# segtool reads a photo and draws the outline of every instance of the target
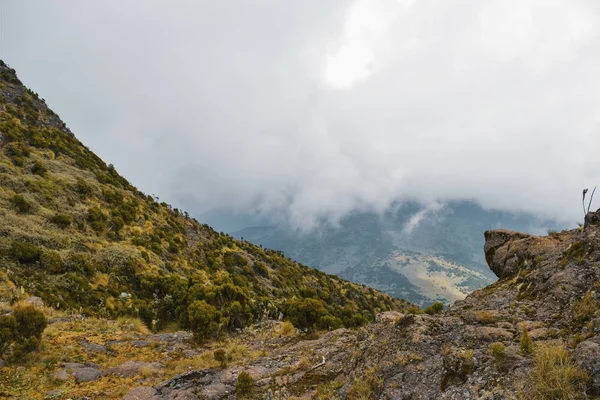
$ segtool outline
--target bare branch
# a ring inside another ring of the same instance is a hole
[[[587,211],[589,214],[591,204],[592,204],[593,197],[596,189],[596,188],[595,186],[590,197],[590,199],[588,205]]]
[[[583,193],[582,200],[582,204],[584,215],[584,220],[586,215],[587,215],[585,205],[585,198],[588,191],[587,187],[586,189],[583,189],[582,195]]]

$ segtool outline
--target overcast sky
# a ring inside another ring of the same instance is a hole
[[[485,207],[526,211],[570,221],[581,220],[581,188],[600,184],[600,2],[567,0],[437,1],[424,0],[292,1],[271,0],[167,1],[3,0],[2,58],[16,69],[24,83],[42,96],[83,142],[144,191],[196,214],[218,206],[285,216],[304,226],[325,215],[334,219],[356,208],[381,210],[396,199],[416,199],[428,204],[451,199],[475,199]]]

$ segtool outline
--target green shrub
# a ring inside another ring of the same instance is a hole
[[[16,322],[15,318],[11,315],[4,316],[0,316],[0,357],[9,349],[15,338],[15,334]]]
[[[326,316],[321,317],[318,322],[318,325],[319,329],[328,330],[335,330],[340,328],[343,327],[343,323],[341,319],[330,315],[326,315]]]
[[[598,309],[597,303],[592,296],[592,292],[588,291],[580,300],[576,301],[572,307],[573,318],[576,322],[583,323],[592,319]]]
[[[39,348],[40,344],[40,339],[32,336],[24,340],[18,341],[14,344],[13,348],[12,359],[15,360],[20,360],[30,353],[34,352]]]
[[[322,301],[310,298],[304,298],[299,300],[292,300],[287,302],[286,309],[286,313],[287,317],[296,328],[312,331],[315,327],[315,326],[321,318],[327,315],[327,311]]]
[[[43,312],[32,306],[26,306],[22,307],[18,307],[14,310],[13,315],[16,321],[16,335],[21,338],[25,338],[34,337],[38,339],[41,339],[42,334],[47,325],[47,322]]]
[[[47,325],[46,318],[43,313],[32,306],[26,306],[24,307],[17,307],[11,315],[0,317],[0,355],[5,354],[13,344],[12,359],[19,360],[28,354],[38,349],[40,344],[42,334]]]
[[[490,349],[492,353],[492,355],[497,362],[503,360],[506,356],[506,351],[505,353],[506,348],[504,344],[500,342],[495,342],[490,345]]]
[[[443,303],[439,302],[436,302],[432,304],[424,309],[424,312],[431,315],[436,314],[443,312],[444,307]]]
[[[236,395],[240,398],[252,398],[254,391],[254,381],[252,377],[248,373],[244,371],[239,374],[236,385]]]
[[[54,224],[63,229],[68,227],[71,225],[72,221],[71,217],[67,215],[63,214],[56,214],[53,216],[49,218],[50,222]]]
[[[98,232],[103,232],[106,228],[106,223],[107,217],[98,207],[93,207],[88,210],[88,215],[87,219],[93,229]]]
[[[218,349],[214,351],[213,356],[215,360],[216,361],[220,363],[221,368],[225,368],[227,364],[227,355],[225,350],[223,349]]]
[[[40,256],[40,263],[43,269],[50,273],[59,273],[63,272],[63,266],[62,259],[59,253],[52,250],[43,251]]]
[[[112,229],[116,232],[120,231],[125,225],[125,224],[122,218],[118,216],[113,216],[113,217],[110,224]]]
[[[533,351],[533,341],[530,336],[526,328],[524,328],[520,343],[521,352],[523,355],[527,355],[532,353]]]
[[[244,328],[248,323],[251,317],[251,313],[247,312],[239,301],[233,301],[228,305],[226,310],[226,314],[228,318],[228,329],[232,330]]]
[[[364,314],[360,313],[355,313],[349,318],[345,318],[343,322],[343,325],[349,328],[357,328],[366,325],[369,321],[367,317]]]
[[[32,173],[40,176],[44,176],[47,172],[47,169],[41,161],[37,160],[35,161],[34,162],[31,171]]]
[[[11,244],[10,254],[14,259],[23,264],[31,264],[40,261],[41,249],[36,245],[24,242],[18,242],[16,241]]]
[[[30,154],[30,149],[25,143],[21,142],[13,142],[6,145],[5,150],[6,154],[11,158],[16,165],[22,166],[24,157],[28,157]]]
[[[26,213],[30,211],[32,207],[32,206],[24,197],[24,196],[19,194],[15,194],[12,198],[12,202],[15,207],[17,208],[18,212],[22,213]]]
[[[77,178],[77,182],[74,189],[79,194],[81,199],[86,199],[93,191],[92,187],[81,178]]]
[[[422,309],[416,306],[413,305],[409,307],[406,312],[408,314],[423,314],[424,312]]]
[[[195,338],[199,343],[218,334],[220,330],[221,313],[213,306],[202,300],[197,300],[190,304],[187,309],[189,324]]]

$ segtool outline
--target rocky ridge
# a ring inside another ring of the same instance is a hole
[[[600,284],[600,212],[588,214],[585,227],[541,237],[505,230],[486,231],[485,255],[490,267],[499,278],[496,283],[473,293],[438,315],[383,313],[377,322],[358,330],[339,330],[327,333],[316,339],[295,341],[284,344],[271,355],[242,366],[192,372],[181,375],[153,388],[151,399],[170,399],[183,392],[191,399],[214,398],[235,399],[235,374],[245,370],[255,379],[258,398],[273,399],[295,398],[452,399],[491,399],[594,398],[600,395],[600,319],[597,289]],[[562,388],[539,389],[532,377],[540,373],[540,360],[547,349],[557,352],[566,365],[570,365],[577,373],[561,382]],[[301,369],[296,363],[300,354],[310,354],[310,364]],[[523,343],[524,331],[531,340],[532,346]]]

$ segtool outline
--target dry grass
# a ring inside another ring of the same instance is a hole
[[[253,359],[266,355],[265,351],[251,350],[238,339],[210,343],[201,348],[193,349],[200,352],[195,356],[188,358],[184,352],[170,352],[166,359],[164,344],[155,342],[148,346],[138,347],[133,346],[130,341],[135,338],[151,340],[147,328],[138,318],[121,318],[114,320],[88,318],[83,321],[61,322],[50,325],[45,329],[40,350],[30,355],[22,364],[5,366],[0,374],[0,393],[4,393],[11,398],[27,400],[44,399],[46,393],[52,390],[59,390],[59,399],[76,398],[90,398],[119,399],[132,388],[141,384],[152,386],[180,373],[196,369],[217,368],[220,364],[214,359],[213,350],[221,347],[226,351],[229,362],[239,364],[250,363]],[[71,380],[64,382],[52,379],[52,374],[61,368],[63,362],[93,362],[101,365],[103,369],[114,367],[129,360],[152,362],[163,359],[163,371],[158,371],[151,368],[141,368],[137,377],[125,378],[110,376],[102,376],[99,380],[80,385]],[[111,354],[93,353],[85,350],[84,339],[92,343],[103,344],[110,340],[122,340],[124,342],[110,346]],[[45,311],[65,315],[49,309]]]
[[[584,296],[573,305],[572,309],[573,315],[573,319],[578,322],[584,322],[590,320],[594,315],[598,309],[598,306],[595,300],[593,299],[591,291],[588,291]]]
[[[343,381],[336,381],[332,382],[329,382],[325,384],[319,385],[315,393],[312,397],[313,400],[330,400],[338,398],[337,392],[343,385]]]
[[[377,399],[383,387],[383,379],[377,376],[377,372],[376,368],[370,368],[364,372],[362,376],[356,379],[348,391],[348,400],[364,400]]]
[[[117,319],[117,323],[121,329],[144,334],[148,334],[151,332],[141,319],[132,317],[121,317]]]
[[[530,372],[528,381],[523,386],[523,388],[519,394],[519,398],[523,400],[573,400],[587,398],[585,394],[586,383],[590,378],[577,364],[571,355],[565,347],[561,345],[545,345],[536,347],[534,355],[534,366]]]
[[[280,336],[292,336],[296,334],[297,332],[296,328],[295,328],[291,322],[287,321],[286,321],[281,324],[277,328],[275,331],[276,334]]]
[[[481,311],[476,311],[475,313],[475,317],[478,322],[485,325],[494,323],[498,321],[499,317],[497,313],[493,311],[488,310],[485,310]]]

